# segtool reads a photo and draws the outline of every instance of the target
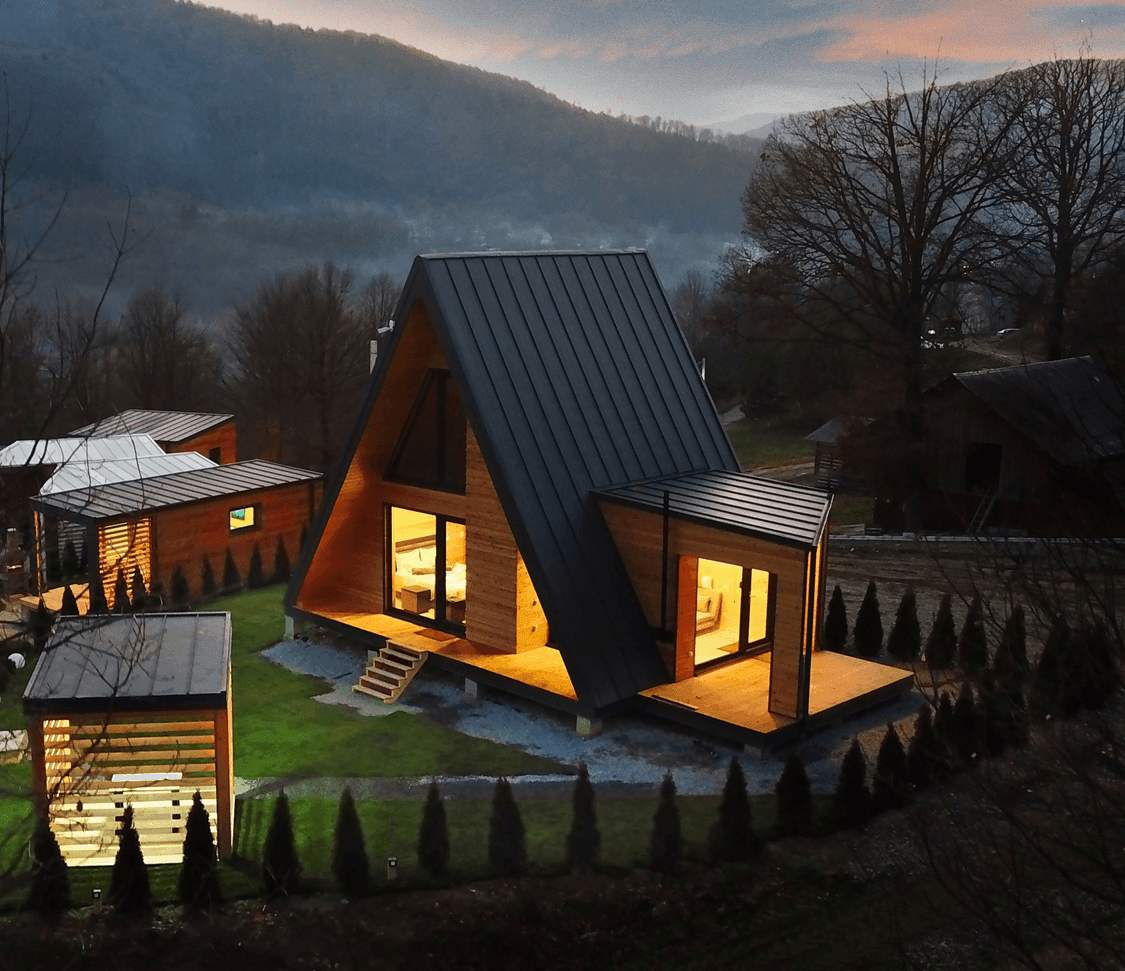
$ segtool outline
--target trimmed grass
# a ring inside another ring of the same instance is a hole
[[[746,469],[812,460],[815,455],[815,445],[804,440],[804,433],[786,427],[768,428],[747,419],[726,427],[740,461]]]
[[[22,696],[34,668],[36,657],[31,657],[23,668],[14,673],[8,685],[0,698],[0,730],[23,730],[26,726],[26,719],[23,712],[22,701]]]
[[[833,527],[867,523],[872,520],[874,512],[874,498],[869,496],[846,495],[838,494],[834,498],[831,518]]]

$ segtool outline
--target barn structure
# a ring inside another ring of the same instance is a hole
[[[233,834],[233,745],[231,731],[231,628],[229,612],[59,618],[25,689],[23,700],[38,811],[48,819],[68,865],[105,865],[113,863],[118,844],[117,833],[126,806],[131,804],[146,863],[180,862],[187,816],[197,789],[209,814],[220,858],[230,857]]]
[[[111,608],[114,604],[114,587],[119,570],[128,581],[138,569],[148,590],[162,597],[165,603],[193,600],[223,588],[247,582],[256,548],[264,578],[287,575],[286,563],[292,563],[320,501],[323,477],[318,473],[259,460],[248,460],[146,478],[102,484],[69,491],[37,495],[31,500],[39,523],[51,520],[83,530],[92,555],[88,557],[90,580],[100,579]]]
[[[603,716],[638,707],[765,752],[814,723],[909,690],[912,679],[899,670],[817,650],[831,498],[820,492],[744,474],[645,252],[437,255],[416,258],[395,315],[398,325],[370,377],[365,401],[287,596],[289,613],[367,642],[380,652],[357,688],[391,700],[426,659],[464,677],[470,693],[483,683],[575,714],[580,732],[593,732]]]
[[[237,431],[233,415],[139,409],[129,409],[74,430],[69,436],[83,438],[99,438],[129,434],[147,434],[167,453],[197,452],[219,465],[237,461]]]

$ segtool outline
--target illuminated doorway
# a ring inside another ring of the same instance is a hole
[[[388,612],[428,625],[464,634],[466,588],[465,523],[446,517],[398,507],[389,507],[388,526]]]
[[[700,558],[698,562],[694,662],[696,670],[725,662],[735,657],[768,652],[772,647],[776,592],[776,576],[766,571]]]

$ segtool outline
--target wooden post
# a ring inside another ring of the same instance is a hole
[[[234,775],[233,770],[232,704],[231,678],[228,670],[227,706],[214,712],[214,737],[216,760],[216,801],[217,817],[216,824],[218,856],[222,859],[229,859],[233,850]]]
[[[28,721],[28,743],[31,759],[34,797],[36,813],[41,822],[49,824],[49,796],[47,789],[45,754],[45,744],[43,726],[43,715],[33,715]]]
[[[680,556],[678,566],[676,644],[675,671],[675,681],[681,681],[694,676],[696,628],[696,593],[698,582],[698,557]]]

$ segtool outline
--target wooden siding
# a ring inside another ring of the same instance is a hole
[[[98,526],[98,567],[108,605],[112,609],[116,603],[116,583],[118,571],[122,572],[131,594],[133,569],[139,568],[148,590],[152,581],[152,519],[144,518]]]
[[[671,519],[669,524],[669,590],[667,594],[668,618],[677,617],[677,626],[681,626],[677,606],[680,601],[679,570],[675,568],[677,557],[705,558],[766,571],[777,576],[776,609],[771,664],[770,711],[796,718],[801,668],[801,654],[806,642],[806,605],[807,601],[806,560],[803,550],[744,535]],[[656,627],[660,621],[663,542],[663,521],[661,515],[605,501],[599,503],[650,625]],[[685,592],[691,599],[691,617],[694,624],[694,588]]]
[[[222,588],[226,550],[230,549],[243,584],[247,581],[254,546],[259,545],[264,577],[268,580],[274,571],[278,538],[283,539],[291,567],[296,562],[302,532],[309,528],[322,494],[322,482],[312,481],[252,491],[153,511],[153,589],[167,598],[171,595],[173,575],[177,567],[181,570],[193,599],[203,596],[203,562],[205,556],[209,559],[217,587]],[[230,509],[257,505],[257,525],[244,531],[230,532]]]
[[[33,717],[30,736],[38,800],[49,809],[51,825],[69,865],[111,865],[118,847],[116,832],[126,805],[132,804],[142,849],[147,863],[177,862],[181,859],[184,833],[195,790],[199,790],[216,836],[220,856],[228,858],[231,852],[233,783],[229,754],[229,702],[227,709],[142,712],[63,714]],[[122,779],[122,775],[156,775],[180,773],[181,779]]]
[[[681,681],[694,676],[694,660],[696,629],[696,602],[694,597],[686,596],[672,602],[677,605],[675,630],[676,634],[674,663],[671,674],[674,681]],[[695,591],[698,585],[698,556],[680,556],[678,570],[678,589]]]
[[[209,458],[211,449],[220,448],[219,462],[224,465],[237,461],[237,431],[235,421],[232,419],[218,426],[191,438],[178,443],[164,442],[159,443],[167,453],[197,452]]]

